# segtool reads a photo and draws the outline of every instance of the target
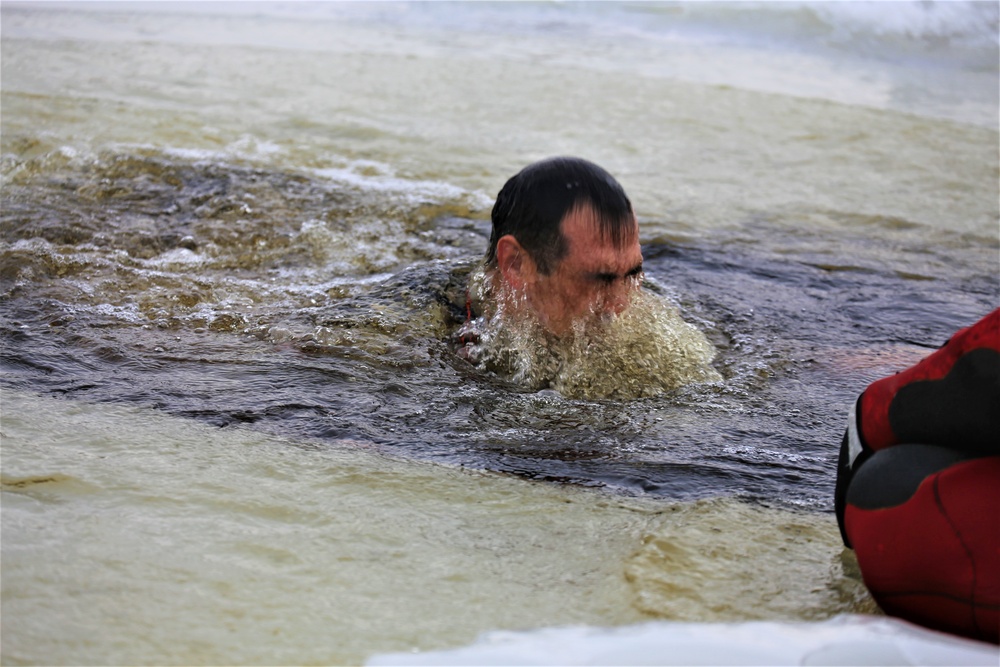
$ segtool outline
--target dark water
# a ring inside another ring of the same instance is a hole
[[[848,405],[869,381],[907,365],[997,305],[996,242],[887,219],[856,217],[835,229],[787,227],[761,216],[700,239],[643,234],[647,287],[677,302],[684,318],[702,330],[720,351],[714,364],[724,381],[633,401],[571,400],[550,391],[530,392],[469,365],[454,354],[450,335],[461,322],[465,279],[483,251],[489,232],[487,213],[460,201],[434,202],[327,180],[306,172],[288,172],[146,151],[107,153],[90,160],[37,156],[26,145],[6,164],[0,223],[4,242],[0,272],[3,385],[83,401],[128,403],[227,427],[236,423],[290,436],[319,447],[333,439],[358,439],[395,455],[506,473],[538,480],[603,487],[610,491],[682,500],[724,495],[781,506],[830,511],[835,457]]]

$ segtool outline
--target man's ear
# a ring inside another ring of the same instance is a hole
[[[523,289],[533,278],[534,262],[530,256],[513,236],[508,234],[498,239],[496,251],[498,268],[504,281],[515,289]]]

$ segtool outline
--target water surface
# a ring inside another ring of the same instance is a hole
[[[997,11],[994,3],[880,4],[517,4],[3,4],[0,326],[3,361],[3,653],[10,663],[358,663],[375,652],[454,646],[485,630],[571,623],[622,624],[655,617],[690,620],[813,619],[871,608],[831,514],[834,462],[847,408],[868,382],[910,364],[998,305]],[[715,379],[640,398],[600,399],[534,390],[468,364],[454,353],[468,279],[486,248],[491,200],[507,178],[530,161],[558,153],[584,156],[612,171],[632,198],[640,221],[647,291],[699,330],[715,348]]]

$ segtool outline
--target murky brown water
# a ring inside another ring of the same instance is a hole
[[[850,60],[810,54],[858,85],[855,98],[836,82],[790,95],[766,48],[745,64],[749,79],[769,84],[719,87],[711,71],[736,53],[723,46],[686,80],[648,69],[704,48],[646,41],[602,51],[582,37],[498,34],[481,52],[459,48],[485,27],[450,28],[431,12],[409,27],[352,10],[311,20],[237,11],[28,8],[4,4],[0,307],[3,365],[3,647],[5,663],[355,663],[376,652],[456,645],[487,629],[570,623],[616,624],[657,617],[691,620],[815,619],[871,608],[831,516],[834,461],[847,405],[868,382],[911,363],[998,303],[997,129],[983,122],[979,69],[961,69],[977,92],[949,97],[900,64],[853,70]],[[607,166],[632,194],[641,222],[647,295],[618,344],[644,353],[591,359],[581,354],[547,390],[457,357],[452,336],[463,321],[465,289],[488,240],[491,198],[509,175],[531,159],[557,153],[582,154]],[[690,326],[710,365],[680,382],[662,382],[674,334]],[[517,49],[502,57],[499,43],[536,48],[536,62]],[[526,5],[519,20],[531,23],[551,10]],[[577,7],[566,25],[598,25]]]

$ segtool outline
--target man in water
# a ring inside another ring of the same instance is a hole
[[[571,397],[620,398],[655,395],[692,382],[715,381],[719,376],[709,365],[716,352],[702,333],[682,320],[675,307],[639,289],[643,281],[643,261],[637,221],[630,202],[620,184],[601,167],[579,158],[557,157],[531,164],[507,181],[492,208],[492,236],[482,267],[470,278],[466,322],[457,333],[459,356],[525,388],[554,390]]]
[[[492,211],[492,234],[484,265],[483,284],[476,297],[488,318],[501,303],[513,319],[534,318],[546,332],[560,338],[578,322],[620,313],[629,305],[629,294],[641,285],[642,263],[638,226],[631,204],[620,184],[603,168],[580,158],[558,157],[532,163],[507,181],[498,196]]]

